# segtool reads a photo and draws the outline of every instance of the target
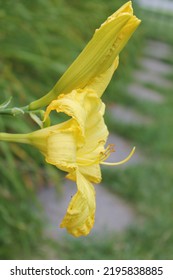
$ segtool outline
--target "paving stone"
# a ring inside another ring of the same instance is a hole
[[[171,46],[165,43],[158,41],[152,40],[148,40],[143,52],[144,52],[144,55],[150,56],[157,59],[165,59],[169,58],[172,54],[172,50]]]
[[[158,86],[162,88],[170,88],[172,87],[172,83],[165,78],[158,75],[157,74],[150,71],[145,71],[147,70],[139,69],[141,70],[136,70],[133,72],[133,76],[134,80],[139,82],[146,83]]]
[[[96,203],[97,207],[96,212],[96,217],[95,226],[93,230],[93,233],[98,233],[101,231],[106,232],[104,231],[119,232],[124,230],[128,227],[133,224],[136,220],[136,214],[134,210],[128,203],[118,196],[108,191],[104,186],[100,185],[96,185],[95,187],[96,191]]]
[[[159,93],[144,86],[135,83],[128,86],[128,94],[129,94],[134,97],[140,99],[138,100],[142,100],[156,103],[160,103],[164,102],[164,97],[160,94]]]
[[[161,10],[166,12],[166,11],[168,12],[173,11],[173,5],[172,1],[168,0],[157,0],[153,1],[149,0],[136,0],[140,6],[145,7],[143,8],[147,8],[151,10],[152,9],[156,11],[157,10]]]
[[[165,75],[171,73],[172,73],[173,68],[172,66],[157,59],[144,57],[141,60],[140,58],[139,65],[141,65],[145,70],[155,73]]]
[[[64,235],[66,231],[64,229],[60,229],[60,227],[59,226],[66,212],[67,207],[72,195],[74,195],[74,194],[76,190],[71,184],[64,181],[64,184],[62,184],[61,191],[56,192],[55,188],[53,186],[48,188],[43,188],[38,194],[38,200],[39,200],[41,204],[43,209],[43,213],[45,216],[45,224],[46,222],[45,230],[46,235],[51,238],[56,239],[60,238]]]
[[[108,106],[107,106],[109,114],[111,114],[112,118],[114,118],[119,121],[125,123],[135,125],[144,125],[152,123],[152,122],[151,118],[148,117],[140,114],[136,111],[128,108],[129,107],[122,106],[118,104],[112,104]]]

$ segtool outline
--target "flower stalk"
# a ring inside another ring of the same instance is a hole
[[[26,113],[29,113],[29,106],[24,106],[26,107],[21,107],[5,108],[0,108],[0,114],[5,115],[10,115],[14,116],[19,115],[23,114],[22,115]]]
[[[0,135],[0,141],[12,142],[21,143],[29,144],[29,141],[27,137],[25,137],[25,134],[14,134],[1,132]]]

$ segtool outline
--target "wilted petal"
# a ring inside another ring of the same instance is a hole
[[[76,172],[76,176],[77,186],[78,190],[71,200],[67,210],[67,212],[62,222],[61,223],[60,227],[65,227],[69,233],[75,236],[76,237],[89,234],[89,233],[93,226],[94,225],[95,213],[96,204],[95,199],[95,192],[94,188],[90,182],[78,171]]]

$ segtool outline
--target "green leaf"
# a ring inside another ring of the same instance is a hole
[[[11,103],[12,97],[9,98],[9,99],[0,105],[0,109],[5,109],[7,107],[9,107],[7,106]]]
[[[43,123],[41,119],[34,113],[31,113],[29,114],[32,119],[33,120],[38,124],[40,128],[43,128]]]

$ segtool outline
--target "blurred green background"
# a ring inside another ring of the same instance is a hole
[[[173,51],[173,39],[172,35],[173,19],[173,13],[156,7],[152,9],[138,6],[138,1],[132,1],[136,15],[142,19],[142,24],[121,54],[120,59],[120,65],[104,96],[104,100],[106,104],[115,102],[151,117],[155,120],[152,124],[146,126],[123,123],[111,118],[107,115],[106,120],[109,130],[129,140],[138,146],[147,159],[144,163],[133,165],[117,171],[111,169],[103,173],[103,183],[111,192],[119,195],[133,206],[138,216],[142,216],[142,222],[137,223],[121,233],[103,233],[98,238],[88,237],[77,239],[65,237],[64,242],[49,239],[44,233],[46,226],[40,203],[38,203],[36,194],[44,187],[54,185],[59,191],[62,174],[55,168],[46,164],[42,156],[32,147],[0,142],[0,259],[37,259],[41,258],[76,259],[171,259],[173,255],[173,221],[172,216],[173,202],[173,120],[172,116],[173,102],[173,91],[171,87],[167,88],[145,82],[141,82],[144,87],[155,90],[164,96],[164,102],[160,105],[138,100],[126,93],[128,86],[134,79],[133,73],[142,67],[139,62],[148,41],[153,40],[166,43]],[[126,1],[98,0],[15,0],[0,1],[0,104],[12,96],[11,106],[23,106],[48,92],[67,68],[80,52],[91,37],[94,31],[103,21]],[[25,133],[38,128],[31,119],[26,117],[21,117],[0,116],[0,131],[6,131],[14,133]],[[173,56],[164,57],[164,62],[172,67],[173,61]],[[171,71],[166,77],[171,83],[173,76]]]

